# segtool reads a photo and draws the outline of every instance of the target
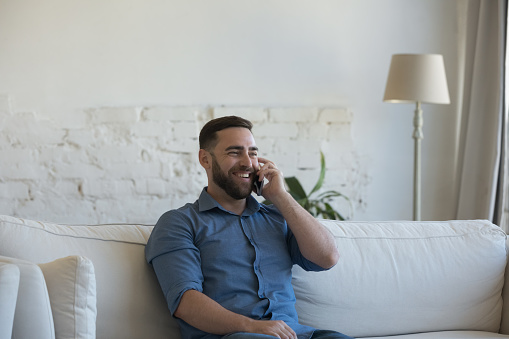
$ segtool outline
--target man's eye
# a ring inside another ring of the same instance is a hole
[[[258,153],[250,153],[250,156],[253,157],[258,157]]]
[[[228,156],[229,155],[235,156],[239,154],[239,152],[237,151],[232,151],[228,152]]]

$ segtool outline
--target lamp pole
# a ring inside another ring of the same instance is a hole
[[[414,130],[413,134],[414,142],[414,183],[413,216],[414,221],[421,221],[421,141],[423,138],[422,125],[423,127],[423,115],[421,107],[421,102],[417,100],[414,116]]]

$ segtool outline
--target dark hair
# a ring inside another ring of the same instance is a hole
[[[217,142],[217,132],[231,127],[239,127],[246,128],[251,131],[253,124],[249,121],[240,117],[236,116],[226,116],[211,120],[204,125],[200,133],[199,137],[199,141],[200,149],[210,150],[216,146]]]

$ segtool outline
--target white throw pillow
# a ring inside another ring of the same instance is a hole
[[[12,338],[22,338],[55,339],[55,332],[51,308],[47,289],[44,277],[39,267],[31,262],[19,259],[2,256],[0,256],[0,263],[7,263],[14,264],[19,268],[20,274],[20,278],[12,334]]]
[[[39,264],[45,278],[50,298],[52,311],[54,319],[56,338],[94,339],[96,336],[96,282],[94,269],[92,261],[82,256],[70,256],[43,264]]]
[[[12,334],[13,325],[20,278],[20,270],[15,264],[0,263],[0,338],[11,338]]]

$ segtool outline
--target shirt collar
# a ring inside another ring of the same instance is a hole
[[[228,211],[221,206],[207,191],[207,187],[204,187],[202,191],[198,200],[199,211],[202,212],[210,210],[214,208],[218,208],[228,213],[233,213]],[[241,216],[249,216],[254,214],[259,211],[266,212],[268,211],[265,205],[261,204],[250,194],[247,198],[247,206]]]

